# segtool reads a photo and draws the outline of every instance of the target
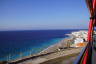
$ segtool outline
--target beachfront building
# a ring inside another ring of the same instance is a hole
[[[76,32],[72,32],[72,35],[76,37],[77,38],[82,38],[86,41],[87,41],[87,37],[88,31],[80,31]]]
[[[88,32],[86,31],[79,31],[77,32],[72,32],[72,35],[75,37],[74,42],[74,47],[84,47],[86,45],[85,41],[87,41],[87,36]]]
[[[82,38],[76,38],[74,41],[75,47],[81,47],[85,46],[84,39]]]

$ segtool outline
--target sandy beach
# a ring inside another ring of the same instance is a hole
[[[68,43],[71,44],[72,44],[73,40],[74,39],[68,38],[66,38],[64,39],[59,42],[55,44],[50,46],[39,53],[40,54],[53,52],[58,51],[61,49],[65,49],[68,48]],[[70,47],[71,47],[71,46],[70,45]]]
[[[66,49],[65,49],[51,53],[43,54],[39,55],[31,56],[24,58],[13,61],[12,60],[10,64],[73,64],[80,52],[81,52],[82,48],[68,48]],[[1,64],[3,64],[2,62]],[[74,52],[74,50],[75,50],[75,51]]]
[[[83,48],[69,48],[64,50],[58,51],[53,53],[40,56],[33,58],[31,58],[25,61],[18,63],[19,64],[59,64],[57,63],[62,64],[68,63],[68,64],[75,61],[76,58],[79,54],[82,49]],[[75,51],[74,52],[74,50],[75,50]]]
[[[59,61],[59,64],[66,64],[67,63],[68,64],[73,63],[81,51],[83,47],[74,47],[73,42],[75,41],[73,40],[77,38],[75,37],[71,35],[71,37],[69,34],[69,38],[65,38],[59,42],[58,42],[55,44],[50,46],[39,53],[30,55],[25,57],[22,57],[18,59],[9,61],[9,63],[14,64],[12,63],[17,64],[58,64]]]
[[[55,63],[61,61],[64,63],[65,61],[67,64],[69,58],[70,60],[70,62],[74,62],[74,61],[79,54],[82,49],[81,47],[76,48],[74,47],[70,47],[72,46],[68,47],[66,46],[68,46],[67,43],[67,42],[70,43],[67,41],[71,40],[69,41],[72,42],[72,39],[69,39],[70,38],[66,39],[68,38],[61,40],[60,42],[50,46],[46,49],[45,49],[39,53],[25,57],[12,61],[11,62],[11,63],[24,64],[57,64]],[[52,61],[52,60],[56,60],[56,62]],[[50,60],[51,63],[49,63]],[[64,59],[66,60],[63,60]]]

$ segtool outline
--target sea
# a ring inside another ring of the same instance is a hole
[[[65,34],[69,34],[74,31],[78,31],[82,29],[67,29],[65,30],[23,30],[19,31],[21,30],[17,31],[0,31],[0,61],[6,61],[13,60],[23,57],[38,53],[52,45],[56,44],[57,43],[65,38],[69,37]]]

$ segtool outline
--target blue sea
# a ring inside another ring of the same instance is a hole
[[[77,29],[73,30],[72,29],[70,30],[31,30],[17,31],[0,31],[0,61],[11,60],[13,60],[21,57],[28,56],[28,55],[38,53],[43,50],[49,46],[59,42],[61,40],[69,36],[65,35],[66,34],[68,34],[74,31],[77,31],[81,29]]]

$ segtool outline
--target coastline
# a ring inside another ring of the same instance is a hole
[[[58,51],[59,47],[60,48],[66,49],[67,47],[67,43],[65,42],[69,40],[69,38],[63,38],[65,39],[61,40],[55,44],[51,45],[47,48],[46,48],[39,53],[40,54],[46,53],[50,53],[56,51]]]
[[[56,51],[58,51],[59,48],[66,49],[67,47],[67,42],[71,44],[72,44],[73,41],[75,37],[71,34],[64,34],[68,36],[64,38],[58,42],[52,45],[51,45],[40,52],[36,54],[50,53]],[[71,42],[68,42],[69,41]],[[71,47],[71,46],[70,45],[70,47]]]
[[[24,59],[32,57],[39,57],[40,56],[49,54],[61,51],[63,50],[67,50],[68,47],[67,46],[68,39],[69,40],[73,40],[73,36],[69,36],[68,34],[68,37],[67,37],[62,40],[61,40],[58,42],[52,45],[51,45],[47,48],[46,48],[40,52],[35,54],[30,54],[32,55],[26,56],[15,60],[9,61],[12,62],[16,62],[21,60]],[[71,42],[72,42],[73,41],[71,41]],[[61,47],[61,50],[60,49]]]
[[[45,64],[45,63],[48,64],[53,64],[51,63],[56,64],[54,63],[58,62],[61,64],[59,60],[61,59],[63,62],[65,62],[69,63],[70,61],[74,62],[74,61],[79,54],[81,52],[82,48],[69,48],[64,50],[63,50],[51,53],[47,54],[37,55],[32,57],[30,56],[24,59],[19,60],[15,61],[13,61],[10,63],[17,64]],[[70,59],[68,58],[73,58],[71,57],[75,57],[74,59]],[[52,60],[56,60],[56,62],[54,61]],[[62,63],[64,64],[66,63]],[[75,51],[74,52],[74,50],[75,50]],[[46,63],[46,62],[47,62],[48,63]],[[59,63],[57,63],[57,64],[58,64]]]
[[[39,60],[39,58],[41,58],[41,57],[45,57],[44,59],[47,57],[47,59],[46,60],[44,60],[42,62],[45,62],[51,60],[51,59],[55,59],[59,57],[63,56],[64,58],[65,56],[70,56],[71,55],[71,53],[69,54],[69,52],[72,52],[73,51],[73,53],[72,53],[74,55],[74,54],[79,54],[83,47],[80,47],[79,48],[77,47],[76,49],[75,47],[72,46],[74,39],[77,37],[74,37],[72,34],[67,34],[68,36],[67,38],[64,38],[63,40],[61,40],[55,44],[54,44],[48,47],[49,47],[44,49],[44,50],[42,50],[40,53],[37,53],[37,54],[31,54],[31,55],[14,60],[16,60],[8,61],[12,63],[17,62],[18,63],[18,62],[21,62],[21,64],[22,64],[22,62],[25,62],[26,63],[28,60],[31,60],[33,63],[36,62],[36,59],[38,59]],[[50,55],[53,55],[53,58],[50,57]],[[64,55],[62,55],[64,51]],[[56,54],[55,57],[54,54]],[[76,50],[78,50],[76,51]],[[76,56],[78,56],[76,55]],[[75,50],[75,51],[74,51]],[[57,56],[56,55],[57,55]],[[29,62],[30,62],[30,61]]]

